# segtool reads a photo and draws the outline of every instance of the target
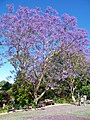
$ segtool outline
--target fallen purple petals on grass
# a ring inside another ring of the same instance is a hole
[[[39,116],[39,118],[27,119],[30,120],[90,120],[89,118],[86,118],[73,116],[59,115],[61,116],[57,115],[59,116],[45,116],[40,118]]]

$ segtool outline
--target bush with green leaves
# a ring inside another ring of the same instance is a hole
[[[82,86],[81,93],[83,95],[87,95],[87,99],[90,99],[90,85],[86,85],[88,86]]]
[[[56,103],[60,103],[61,104],[66,103],[66,100],[63,98],[59,98],[55,100]]]
[[[7,109],[4,109],[0,108],[0,113],[4,113],[7,112]]]

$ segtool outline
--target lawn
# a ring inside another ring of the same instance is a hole
[[[82,106],[69,105],[65,104],[67,105],[63,104],[65,105],[56,105],[45,107],[45,109],[32,110],[20,112],[9,113],[4,115],[0,115],[0,120],[90,120],[90,104],[86,105],[87,106],[82,105]]]

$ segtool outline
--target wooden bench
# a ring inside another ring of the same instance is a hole
[[[45,99],[44,102],[45,106],[50,105],[54,105],[54,101],[49,99]]]
[[[49,105],[54,105],[54,101],[49,99],[45,99],[44,101],[40,101],[40,103],[38,103],[37,108],[41,108]]]
[[[8,108],[8,112],[15,112],[15,108]]]

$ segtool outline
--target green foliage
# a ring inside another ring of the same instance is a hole
[[[4,109],[9,110],[7,109],[12,109],[14,107],[13,104],[9,104],[5,106]]]
[[[81,93],[83,95],[87,95],[87,98],[90,99],[90,85],[86,85],[88,86],[82,86]]]
[[[9,90],[12,86],[12,84],[4,80],[3,79],[0,83],[0,86],[1,90]]]
[[[20,105],[19,104],[15,104],[13,105],[15,109],[19,110],[20,109]]]
[[[54,90],[50,89],[49,90],[48,89],[41,100],[48,99],[53,99],[55,97]]]
[[[19,105],[20,106],[24,107],[26,105],[30,104],[32,99],[32,89],[30,81],[25,80],[25,78],[23,77],[21,77],[18,75],[20,71],[19,71],[17,75],[17,76],[16,80],[12,86],[12,90],[13,96],[15,100],[15,103]]]
[[[3,90],[9,90],[12,86],[13,85],[8,82],[6,82],[2,87]]]
[[[63,98],[59,98],[55,100],[56,103],[60,103],[61,104],[66,103],[66,100]]]
[[[10,98],[10,97],[6,91],[1,91],[0,94],[0,102],[4,100],[8,101]]]
[[[8,92],[11,87],[13,87],[11,86],[13,85],[8,82],[3,80],[3,81],[0,82],[0,105],[2,108],[4,100],[7,104],[10,100],[11,98],[11,97],[9,93]]]
[[[9,110],[5,109],[0,108],[0,113],[4,113],[9,112],[7,111]]]
[[[36,108],[36,106],[34,102],[32,102],[31,105],[32,108]]]
[[[72,103],[73,102],[71,98],[66,98],[66,102],[68,103]]]
[[[7,81],[4,80],[0,81],[0,87],[2,87],[6,82]]]

